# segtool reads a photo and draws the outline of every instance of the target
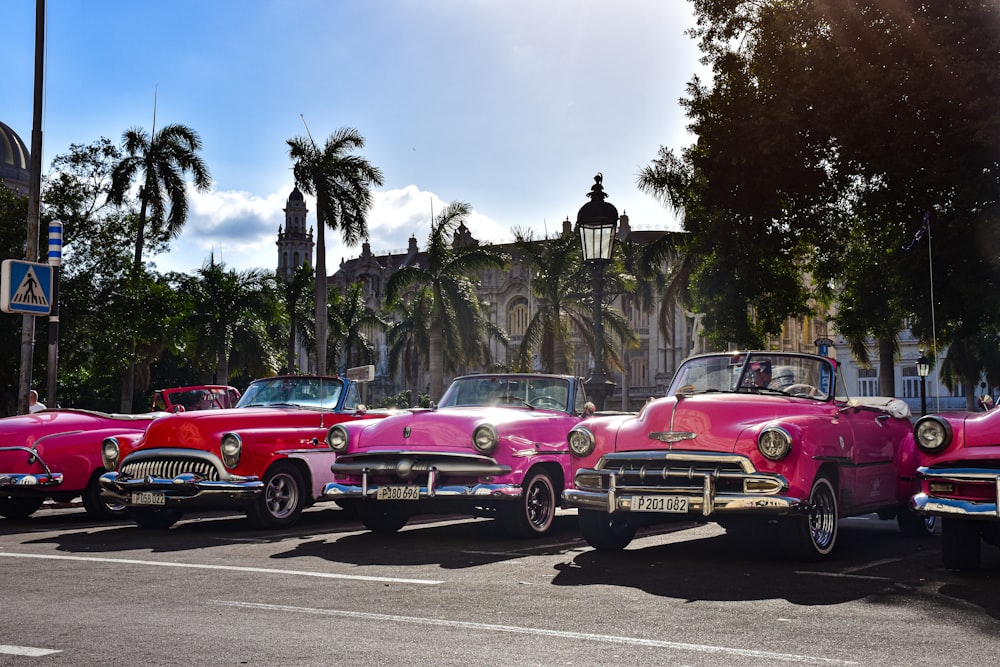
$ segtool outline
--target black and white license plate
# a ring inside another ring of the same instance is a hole
[[[377,500],[419,500],[419,487],[411,485],[405,486],[381,486],[377,489],[376,496]]]
[[[131,501],[133,505],[165,505],[165,494],[161,492],[148,491],[150,492],[133,492],[131,495]]]
[[[684,496],[668,495],[638,495],[631,498],[631,511],[636,512],[688,513],[688,498]]]

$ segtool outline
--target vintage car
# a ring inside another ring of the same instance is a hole
[[[145,432],[104,438],[102,447],[106,472],[100,479],[102,497],[124,506],[138,525],[150,528],[169,528],[189,510],[234,507],[244,510],[256,526],[266,529],[286,527],[297,522],[303,509],[322,497],[324,485],[331,480],[330,465],[335,455],[325,443],[326,432],[333,424],[385,416],[385,411],[366,411],[360,400],[360,382],[369,380],[374,368],[351,369],[346,377],[284,376],[259,379],[251,383],[234,408],[202,412],[178,412],[153,422]]]
[[[154,392],[152,411],[157,412],[179,412],[187,410],[222,409],[235,407],[240,397],[240,392],[234,387],[222,385],[200,385],[202,386],[186,387],[158,390]]]
[[[520,536],[542,535],[550,529],[563,490],[571,479],[568,474],[570,459],[564,436],[593,406],[587,399],[581,379],[569,376],[536,374],[487,374],[457,377],[434,409],[412,409],[375,422],[334,425],[326,439],[338,456],[331,467],[335,480],[325,487],[325,496],[341,503],[354,503],[365,526],[373,532],[395,532],[404,526],[412,514],[451,513],[500,518],[508,532]]]
[[[912,500],[916,510],[930,517],[939,517],[941,521],[942,560],[945,567],[953,569],[977,569],[981,563],[981,541],[1000,547],[1000,506],[997,499],[1000,494],[1000,409],[994,408],[987,413],[961,412],[932,414],[921,417],[914,425],[914,439],[921,452],[921,489]]]
[[[904,534],[928,535],[934,525],[907,508],[916,487],[917,452],[910,435],[909,409],[902,400],[887,398],[850,399],[837,361],[825,356],[768,352],[700,354],[685,360],[678,369],[665,397],[648,402],[636,416],[596,417],[583,421],[569,432],[568,443],[575,458],[574,486],[562,494],[567,505],[578,508],[579,525],[586,540],[596,549],[621,550],[631,542],[638,526],[678,518],[717,522],[734,533],[775,528],[784,551],[795,559],[818,560],[830,555],[836,545],[839,517],[875,513],[886,520],[895,517]]]
[[[165,416],[171,407],[170,397],[202,396],[204,392],[219,393],[226,396],[239,393],[234,387],[193,386],[157,391],[167,397],[160,410],[143,414],[113,414],[77,409],[50,409],[36,413],[0,419],[0,515],[15,520],[25,519],[38,510],[47,498],[66,503],[81,496],[86,510],[95,517],[106,519],[122,517],[124,509],[120,504],[100,498],[98,478],[106,471],[102,460],[101,443],[105,437],[129,433],[139,436],[154,418]],[[189,409],[207,409],[214,406],[203,403],[196,407],[193,403]]]

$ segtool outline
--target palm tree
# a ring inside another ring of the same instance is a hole
[[[146,239],[146,227],[150,224],[150,234],[156,241],[166,241],[179,235],[186,221],[188,209],[185,175],[190,172],[197,191],[207,191],[211,186],[211,178],[207,167],[198,154],[202,146],[199,135],[192,129],[180,124],[169,124],[151,136],[140,128],[131,128],[123,134],[124,155],[112,170],[108,201],[116,205],[123,205],[134,180],[139,179],[139,213],[136,219],[135,250],[132,271],[132,284],[137,285],[142,266],[142,255]],[[122,390],[121,410],[126,413],[131,412],[135,383],[135,349],[139,342],[133,340],[133,349]]]
[[[303,192],[316,198],[317,229],[315,291],[315,315],[317,370],[319,374],[326,374],[328,325],[327,314],[327,300],[328,296],[325,249],[325,229],[328,224],[332,230],[340,230],[344,244],[351,246],[368,237],[366,215],[374,203],[370,188],[383,185],[383,173],[365,159],[351,152],[364,147],[364,139],[354,128],[341,128],[329,136],[322,150],[309,138],[298,137],[288,140],[289,154],[294,163],[293,170],[296,186]]]
[[[188,322],[191,335],[193,359],[209,360],[214,381],[225,384],[229,382],[231,357],[238,349],[245,361],[254,360],[246,369],[258,376],[273,373],[276,369],[280,355],[267,327],[271,321],[283,316],[275,275],[262,269],[226,270],[224,264],[215,262],[214,256],[198,270],[196,276],[189,279],[182,288],[192,301],[192,310]]]
[[[353,282],[344,293],[335,293],[331,298],[329,318],[332,328],[339,342],[336,348],[339,352],[339,369],[344,372],[348,367],[370,362],[375,356],[375,350],[370,333],[377,331],[388,331],[389,322],[365,304],[362,284]]]
[[[198,154],[202,147],[199,135],[189,127],[179,124],[169,124],[151,136],[140,128],[132,128],[123,133],[123,147],[125,154],[113,169],[108,200],[117,205],[123,204],[129,190],[136,179],[140,181],[138,196],[140,208],[136,227],[134,269],[137,273],[141,265],[147,224],[151,225],[150,234],[159,241],[177,238],[186,222],[188,207],[185,173],[191,173],[195,188],[201,192],[209,190],[212,182],[207,167]]]
[[[418,387],[420,358],[429,356],[429,334],[432,328],[433,296],[427,286],[408,291],[406,297],[388,304],[387,309],[393,322],[388,332],[388,362],[391,373],[401,369],[405,384],[411,388],[411,405],[419,405],[420,387]]]
[[[475,364],[484,361],[482,341],[487,328],[476,293],[474,281],[481,270],[506,268],[509,260],[507,255],[490,247],[480,245],[474,240],[452,243],[453,234],[464,229],[464,222],[471,210],[468,203],[453,202],[444,208],[432,223],[425,262],[403,266],[386,283],[386,301],[391,304],[403,297],[409,287],[428,287],[431,299],[431,326],[428,336],[428,364],[430,376],[430,395],[432,400],[439,399],[444,390],[443,381],[445,368],[453,371],[465,364]]]
[[[304,295],[313,292],[314,271],[309,264],[304,264],[297,268],[291,277],[284,282],[284,308],[288,318],[288,334],[286,348],[285,370],[289,373],[294,372],[296,367],[296,339],[304,341],[307,347],[314,349],[315,341],[313,337],[315,329],[313,319]]]

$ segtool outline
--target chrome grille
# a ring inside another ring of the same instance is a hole
[[[676,459],[652,461],[648,459],[636,460],[618,459],[603,466],[603,472],[615,474],[618,488],[629,487],[648,488],[668,486],[673,489],[699,491],[703,488],[705,477],[714,477],[717,491],[741,492],[743,488],[743,480],[746,476],[745,468],[738,462],[721,460],[711,461]],[[607,487],[608,477],[602,475],[602,486]]]
[[[215,481],[220,480],[218,470],[208,461],[193,459],[175,458],[167,459],[149,459],[126,462],[121,467],[122,474],[130,478],[142,478],[147,476],[167,479],[171,479],[181,474],[187,473],[194,474],[206,480]]]

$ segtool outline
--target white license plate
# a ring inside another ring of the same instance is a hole
[[[638,512],[686,513],[688,512],[688,498],[683,496],[652,496],[641,495],[637,496],[633,496],[631,502],[631,511]]]
[[[419,500],[419,487],[407,485],[409,486],[382,486],[377,489],[376,500]]]
[[[165,505],[165,494],[162,492],[132,492],[131,499],[133,505]]]

